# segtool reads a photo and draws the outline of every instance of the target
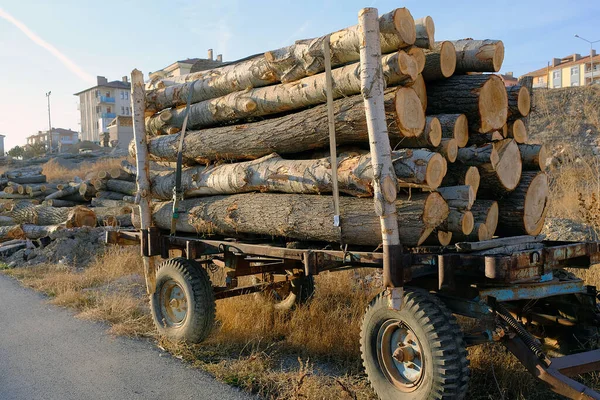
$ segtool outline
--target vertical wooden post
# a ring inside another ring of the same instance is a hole
[[[131,96],[133,115],[133,124],[137,173],[136,178],[137,190],[135,203],[139,204],[140,218],[140,227],[144,238],[148,239],[148,232],[152,222],[151,216],[150,199],[151,192],[150,188],[148,154],[147,141],[145,125],[145,106],[146,102],[144,81],[142,72],[134,68],[131,74]],[[142,252],[147,293],[150,295],[154,293],[156,282],[155,267],[154,258],[144,254],[144,248]],[[142,243],[147,242],[147,240],[142,239]]]
[[[388,135],[384,105],[384,88],[383,73],[381,63],[381,51],[378,16],[377,8],[364,8],[359,13],[360,51],[361,92],[364,99],[373,173],[374,204],[376,213],[380,218],[384,257],[383,262],[383,274],[384,284],[390,294],[390,307],[396,309],[400,307],[402,296],[403,277],[402,260],[402,248],[399,238],[397,210],[395,204],[397,192],[396,177],[391,156],[391,149]]]

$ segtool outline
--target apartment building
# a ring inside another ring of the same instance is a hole
[[[38,144],[43,144],[47,146],[49,140],[49,134],[51,138],[52,152],[60,152],[68,150],[73,145],[79,142],[79,137],[78,132],[69,129],[57,128],[52,128],[51,132],[45,131],[37,131],[39,133],[26,137],[27,146]]]
[[[208,49],[208,58],[204,59],[200,58],[189,58],[185,60],[180,60],[175,62],[164,68],[149,74],[150,81],[154,81],[162,79],[184,75],[201,70],[207,70],[221,66],[223,63],[221,54],[217,54],[216,61],[213,57],[213,49]]]
[[[109,133],[109,125],[117,116],[131,116],[132,114],[130,95],[131,85],[125,75],[120,81],[118,80],[109,82],[104,76],[97,76],[97,85],[74,94],[79,97],[79,104],[81,131],[81,140],[97,143],[101,142],[105,134]]]
[[[590,62],[590,56],[582,56],[579,54],[575,54],[562,58],[555,58],[545,67],[535,71],[526,74],[523,76],[533,76],[533,88],[559,88],[590,85],[593,83],[600,83],[600,55],[597,55],[595,49],[592,52],[592,59]]]

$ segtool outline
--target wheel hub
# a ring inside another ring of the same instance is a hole
[[[384,373],[390,382],[399,389],[403,391],[408,392],[415,390],[420,383],[423,376],[424,364],[421,345],[411,328],[402,322],[393,320],[385,323],[381,326],[378,336],[379,352],[378,357]]]
[[[162,311],[165,321],[168,325],[178,325],[184,322],[187,315],[187,299],[184,291],[178,283],[173,280],[170,280],[164,283],[160,291],[160,302]]]

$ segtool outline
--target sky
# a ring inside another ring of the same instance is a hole
[[[590,40],[600,40],[600,0],[581,0],[573,3],[554,0],[523,0],[519,2],[484,2],[436,0],[407,0],[402,2],[387,0],[305,0],[301,1],[183,0],[118,0],[89,1],[85,0],[0,0],[0,134],[5,134],[5,150],[24,143],[27,136],[49,128],[46,92],[50,91],[52,126],[80,131],[76,92],[95,86],[96,75],[105,76],[109,81],[120,79],[136,68],[144,72],[145,76],[178,60],[197,57],[205,58],[209,47],[229,61],[292,44],[296,40],[320,36],[356,24],[358,11],[364,7],[376,7],[381,15],[397,7],[407,7],[415,19],[429,14],[435,20],[436,40],[450,40],[467,38],[503,40],[506,51],[502,72],[511,71],[519,75],[544,67],[554,57],[563,57],[574,53],[589,54],[590,45],[573,36],[577,34]]]

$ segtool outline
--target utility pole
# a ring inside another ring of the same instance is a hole
[[[48,108],[48,120],[49,126],[47,144],[48,147],[47,150],[48,153],[52,153],[52,129],[51,118],[50,99],[51,91],[50,91],[46,93]]]
[[[600,39],[595,41],[591,41],[579,36],[580,35],[575,34],[575,38],[576,37],[585,41],[589,43],[590,45],[590,61],[591,77],[590,84],[591,86],[594,82],[594,75],[593,56],[593,44],[599,42],[600,42]]]

